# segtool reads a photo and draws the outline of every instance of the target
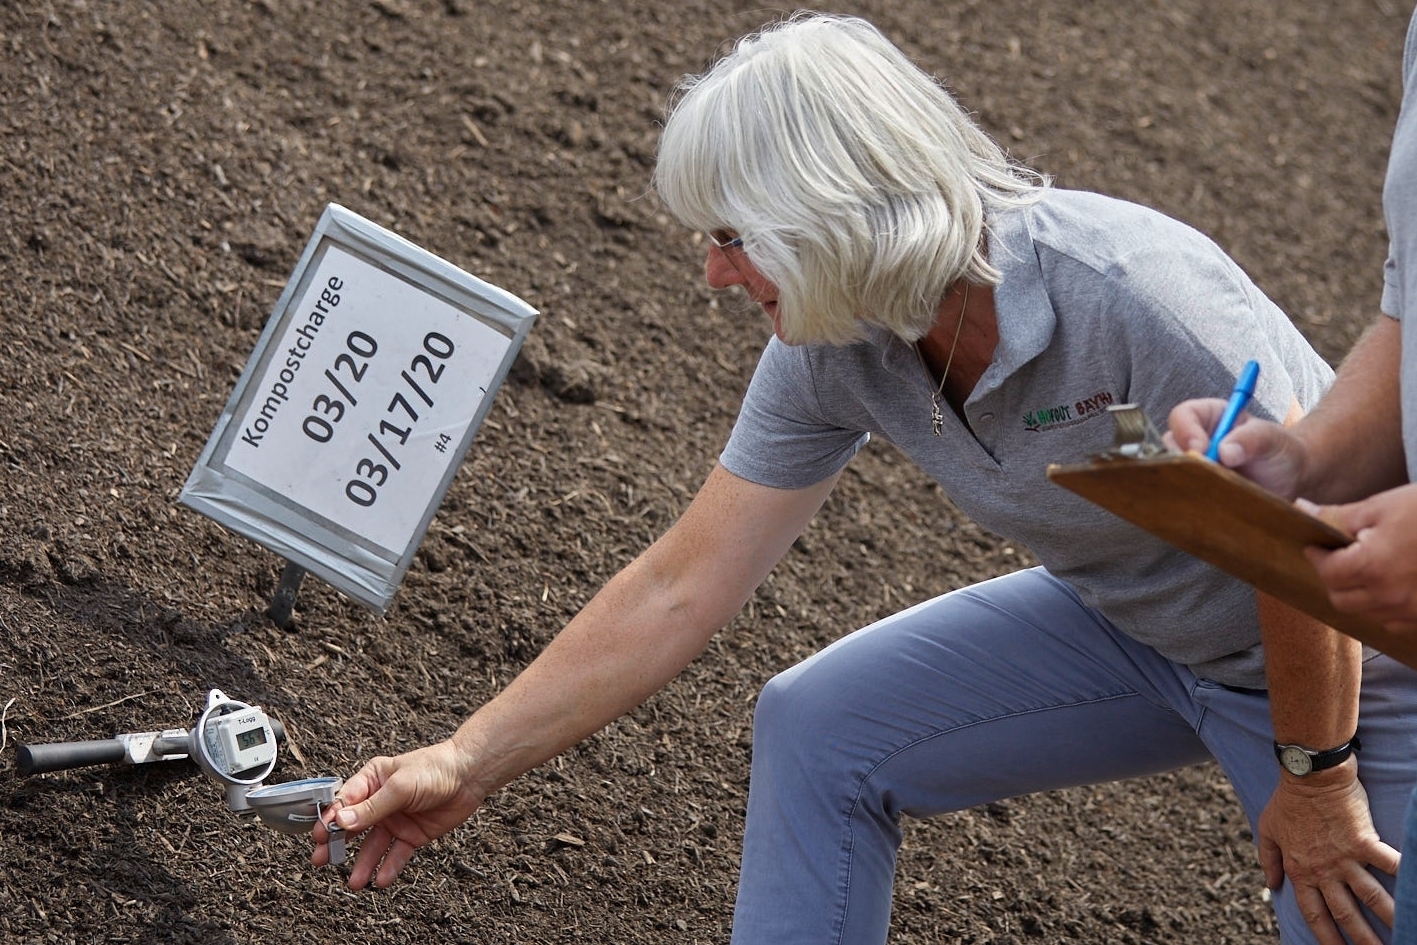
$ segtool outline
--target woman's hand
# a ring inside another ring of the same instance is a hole
[[[365,833],[347,885],[352,889],[364,888],[372,880],[378,888],[391,885],[417,849],[464,823],[485,799],[472,788],[468,760],[452,739],[394,757],[376,757],[346,782],[313,833],[316,846],[311,860],[315,866],[329,863],[329,833],[325,825],[333,819],[349,836]]]
[[[1301,778],[1285,776],[1259,820],[1259,853],[1267,884],[1278,890],[1286,878],[1293,884],[1298,907],[1321,945],[1342,945],[1347,940],[1359,945],[1378,945],[1380,939],[1359,907],[1364,905],[1391,928],[1394,912],[1393,898],[1371,873],[1369,867],[1395,875],[1400,861],[1398,852],[1379,838],[1373,826],[1367,796],[1356,775],[1357,762],[1350,760],[1341,766]]]

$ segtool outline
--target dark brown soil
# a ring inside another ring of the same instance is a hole
[[[595,589],[683,509],[722,443],[768,327],[737,297],[716,298],[701,284],[701,250],[645,196],[659,118],[672,82],[776,11],[736,0],[502,0],[14,0],[0,5],[0,743],[0,940],[8,942],[726,942],[745,800],[753,698],[766,678],[844,633],[909,602],[1024,564],[1027,553],[979,530],[888,446],[875,444],[851,467],[828,507],[739,618],[677,682],[624,720],[497,794],[469,825],[423,852],[392,890],[350,894],[338,870],[311,870],[308,842],[240,821],[190,763],[96,768],[19,779],[15,746],[191,725],[209,687],[267,707],[291,734],[275,780],[351,772],[368,757],[437,740],[516,673]],[[1394,0],[1275,3],[1270,0],[875,0],[834,7],[866,15],[951,85],[994,135],[1061,184],[1140,200],[1197,225],[1233,253],[1330,359],[1338,359],[1376,310],[1385,242],[1379,199],[1408,12]],[[379,618],[313,578],[301,589],[293,633],[264,619],[282,562],[174,501],[312,228],[333,200],[526,299],[543,313],[387,615]],[[1012,800],[909,827],[898,876],[896,942],[1265,942],[1274,936],[1248,829],[1218,769],[1205,766],[1154,779]]]

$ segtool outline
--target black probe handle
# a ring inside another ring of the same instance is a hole
[[[125,755],[125,747],[122,741],[116,739],[52,743],[18,746],[16,752],[18,775],[25,776],[40,773],[107,763],[123,762]]]

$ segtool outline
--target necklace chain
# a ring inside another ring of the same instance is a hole
[[[936,437],[942,436],[944,416],[940,405],[940,401],[950,370],[965,316],[969,293],[969,284],[966,280],[964,288],[963,297],[956,329],[937,390],[930,393],[932,431]],[[928,376],[929,371],[917,340],[914,346],[918,360]]]

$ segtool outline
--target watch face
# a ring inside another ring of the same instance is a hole
[[[1298,777],[1309,773],[1313,765],[1312,758],[1307,753],[1298,747],[1290,746],[1282,749],[1279,760],[1286,770]]]

